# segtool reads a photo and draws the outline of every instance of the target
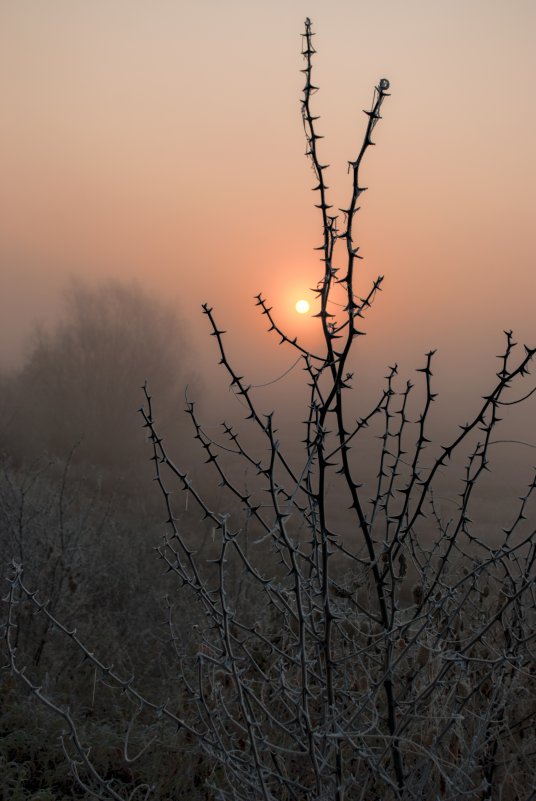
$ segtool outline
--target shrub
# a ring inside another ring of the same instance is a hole
[[[276,414],[260,412],[254,391],[233,367],[212,308],[202,306],[232,388],[247,408],[248,424],[259,432],[259,447],[241,431],[224,422],[225,447],[207,435],[193,402],[186,403],[195,436],[219,482],[243,513],[216,513],[201,487],[172,459],[161,436],[147,386],[142,413],[152,450],[155,478],[163,496],[168,524],[157,553],[176,588],[167,599],[168,632],[178,660],[174,694],[158,701],[138,689],[133,679],[95,655],[27,585],[21,563],[13,562],[7,599],[6,643],[11,671],[64,722],[63,746],[80,786],[100,798],[166,797],[156,759],[166,753],[165,725],[178,765],[188,755],[183,785],[192,796],[249,801],[419,799],[529,799],[534,788],[529,763],[535,746],[530,721],[534,706],[534,566],[536,542],[529,518],[536,480],[532,478],[506,528],[485,538],[476,535],[470,518],[475,492],[490,464],[492,443],[504,404],[512,404],[511,390],[524,380],[536,349],[526,348],[520,355],[509,331],[496,379],[471,418],[433,456],[429,436],[434,394],[431,351],[421,369],[424,397],[417,418],[412,422],[413,384],[398,386],[396,365],[388,370],[384,390],[367,413],[352,421],[350,356],[361,332],[358,326],[375,300],[383,279],[378,277],[363,298],[355,290],[359,254],[353,231],[361,192],[360,169],[390,87],[386,78],[378,82],[361,149],[349,164],[353,184],[342,224],[331,214],[312,101],[312,29],[307,18],[304,37],[305,82],[302,112],[322,223],[323,274],[318,286],[323,351],[314,353],[284,333],[262,294],[255,299],[270,328],[301,357],[309,388],[301,463],[296,466],[277,437]],[[131,710],[124,743],[113,763],[103,768],[84,743],[86,730],[62,702],[43,691],[23,668],[14,643],[19,629],[18,610],[24,602],[40,613],[90,665],[107,695],[114,691]],[[170,481],[183,490],[213,527],[213,559],[198,548],[198,534],[178,521]],[[463,465],[457,507],[446,517],[436,496],[442,472],[452,462]],[[366,434],[380,424],[373,489],[363,484],[371,457]],[[246,487],[233,477],[229,456],[255,472],[256,481]],[[129,758],[132,729],[143,714],[139,761]],[[345,269],[335,267],[335,254],[343,245]],[[331,303],[339,291],[345,299],[336,314]]]

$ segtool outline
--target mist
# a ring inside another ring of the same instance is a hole
[[[5,587],[0,684],[0,796],[16,787],[23,798],[72,798],[74,792],[126,801],[138,796],[166,800],[326,798],[342,801],[476,796],[497,782],[496,798],[513,798],[502,768],[519,763],[515,788],[529,787],[525,700],[533,691],[536,390],[529,363],[536,343],[533,221],[536,115],[532,104],[534,2],[356,2],[178,3],[119,0],[109,3],[16,1],[2,9],[0,86],[8,110],[0,130],[0,549]],[[308,300],[310,313],[296,314],[297,300]]]

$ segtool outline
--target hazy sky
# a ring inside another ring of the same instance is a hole
[[[303,19],[311,16],[317,36],[315,109],[320,115],[321,155],[328,164],[334,206],[344,206],[350,193],[346,162],[356,154],[376,81],[387,76],[392,88],[363,173],[368,190],[363,199],[358,236],[364,257],[360,285],[363,293],[378,272],[385,275],[384,289],[369,319],[365,363],[384,373],[383,363],[400,360],[406,372],[422,363],[422,352],[437,345],[445,384],[467,381],[474,370],[493,371],[503,328],[513,328],[520,339],[534,345],[535,257],[534,235],[536,110],[534,105],[536,5],[533,0],[293,0],[205,2],[164,0],[2,0],[0,15],[0,86],[2,97],[0,165],[1,355],[17,354],[36,317],[46,319],[57,307],[58,292],[68,275],[133,278],[179,304],[203,360],[213,353],[198,306],[205,300],[215,306],[235,351],[255,382],[267,380],[294,360],[291,352],[273,360],[251,297],[262,289],[289,330],[314,339],[312,322],[298,318],[292,306],[322,275],[315,251],[321,233],[300,115]]]

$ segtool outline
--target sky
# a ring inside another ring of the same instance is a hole
[[[363,257],[358,290],[364,293],[378,274],[385,275],[384,288],[369,316],[359,366],[376,383],[395,360],[409,377],[429,348],[438,348],[438,381],[448,402],[462,389],[489,387],[503,343],[502,329],[512,328],[520,341],[534,346],[535,248],[534,238],[536,109],[534,103],[536,4],[531,0],[284,0],[185,1],[179,0],[4,0],[0,5],[0,90],[4,99],[0,125],[0,360],[15,365],[35,324],[55,318],[63,287],[69,278],[134,280],[177,306],[202,370],[212,382],[217,358],[199,305],[208,301],[228,334],[230,355],[253,383],[267,382],[290,366],[296,357],[270,341],[252,296],[262,291],[287,331],[315,344],[317,321],[296,315],[293,304],[322,278],[317,251],[321,232],[300,114],[302,76],[301,37],[305,16],[311,16],[315,33],[314,79],[320,88],[314,99],[323,162],[331,164],[328,177],[334,207],[345,206],[351,188],[346,163],[357,154],[376,82],[386,76],[392,85],[362,173],[366,187],[356,233]]]

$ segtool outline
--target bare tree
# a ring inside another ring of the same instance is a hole
[[[194,380],[193,361],[187,357],[192,348],[185,347],[185,333],[176,309],[134,285],[111,281],[95,286],[80,282],[72,282],[65,295],[64,314],[54,328],[37,332],[23,366],[10,380],[8,421],[3,430],[4,448],[16,458],[37,458],[44,452],[65,459],[76,443],[75,459],[95,466],[101,472],[112,472],[115,489],[121,476],[138,474],[146,454],[137,436],[138,422],[136,394],[147,376],[161,398],[163,418],[175,423],[182,396],[183,383]]]
[[[79,783],[96,797],[120,799],[152,795],[149,783],[126,785],[100,774],[69,710],[43,692],[22,667],[15,648],[17,603],[28,600],[88,659],[105,684],[123,694],[138,709],[155,715],[177,728],[177,748],[189,749],[196,743],[212,767],[205,775],[206,798],[275,801],[352,801],[446,799],[534,799],[535,789],[530,763],[534,753],[535,622],[534,577],[536,542],[533,515],[534,475],[505,528],[483,538],[476,535],[470,518],[475,492],[492,460],[492,446],[505,404],[515,404],[527,392],[511,395],[524,381],[536,349],[525,347],[521,354],[509,331],[497,375],[470,419],[433,456],[429,436],[434,394],[431,351],[421,369],[423,398],[417,418],[411,422],[413,384],[397,385],[397,366],[389,368],[382,394],[366,413],[355,420],[351,404],[353,379],[350,357],[361,333],[360,326],[382,287],[380,275],[361,298],[356,290],[359,253],[354,234],[361,192],[360,170],[390,86],[384,77],[377,84],[362,144],[349,166],[352,191],[341,221],[331,214],[312,96],[313,31],[307,18],[303,40],[305,82],[302,109],[309,158],[315,173],[322,230],[321,252],[323,271],[318,288],[323,349],[316,354],[283,332],[263,295],[255,298],[272,331],[301,358],[309,388],[302,461],[297,467],[278,438],[275,413],[262,414],[253,389],[233,366],[211,306],[202,306],[232,388],[246,406],[248,425],[258,430],[263,445],[257,450],[242,431],[223,422],[224,445],[207,435],[193,402],[186,404],[195,435],[218,482],[243,507],[241,516],[217,513],[183,467],[172,459],[160,434],[148,387],[142,412],[152,449],[155,477],[165,501],[167,525],[158,554],[181,593],[168,599],[169,632],[177,654],[181,704],[150,699],[81,642],[76,632],[61,623],[25,582],[21,563],[13,563],[7,605],[6,644],[11,670],[65,722],[64,747]],[[210,562],[196,549],[196,533],[179,525],[171,484],[179,486],[212,524],[215,554]],[[436,495],[442,472],[452,462],[462,465],[456,509],[446,516]],[[380,423],[374,487],[364,485],[366,433]],[[230,476],[229,455],[250,467],[258,478],[247,488]],[[193,651],[179,620],[184,609],[198,608]],[[344,301],[332,311],[338,292]],[[127,732],[123,757],[129,761]],[[341,516],[342,498],[350,511]]]

